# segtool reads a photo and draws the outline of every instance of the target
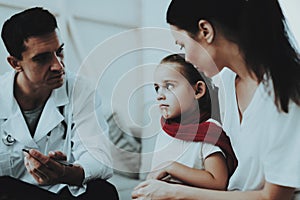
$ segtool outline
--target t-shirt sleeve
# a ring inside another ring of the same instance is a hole
[[[206,159],[206,158],[214,153],[215,153],[219,152],[223,154],[224,158],[225,156],[225,155],[221,149],[217,146],[207,143],[205,143],[202,145],[201,152],[202,150],[201,154],[201,158],[202,156],[203,160]]]

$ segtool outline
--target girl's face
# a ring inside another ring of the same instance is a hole
[[[155,80],[154,86],[157,93],[157,100],[159,103],[159,107],[164,118],[169,119],[175,118],[184,115],[188,115],[196,111],[195,110],[199,112],[198,103],[197,99],[195,97],[195,90],[181,73],[176,70],[178,64],[174,63],[163,63],[158,66],[155,71],[154,76],[154,82]]]
[[[213,49],[204,43],[195,40],[185,31],[177,28],[176,26],[170,25],[171,31],[172,29],[172,34],[175,40],[175,43],[185,50],[185,60],[193,64],[198,70],[198,71],[202,71],[206,76],[211,77],[218,73],[219,71],[211,56],[212,55],[214,55],[213,50]]]

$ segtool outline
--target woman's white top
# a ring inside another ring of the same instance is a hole
[[[268,83],[268,87],[261,83],[256,90],[252,99],[246,110],[244,111],[242,121],[240,122],[235,89],[235,82],[236,74],[226,67],[220,74],[221,80],[218,84],[219,87],[224,87],[223,96],[225,102],[222,103],[225,107],[221,109],[224,113],[223,128],[230,138],[231,142],[239,163],[237,168],[234,173],[229,182],[228,190],[256,190],[262,188],[265,181],[284,186],[299,188],[300,184],[300,107],[290,101],[289,108],[289,114],[279,112],[274,103],[274,99],[271,80]]]

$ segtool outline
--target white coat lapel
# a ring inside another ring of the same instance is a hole
[[[36,148],[38,147],[37,145],[32,138],[26,123],[20,110],[11,115],[2,125],[2,129],[6,135],[11,135],[14,139],[28,147]]]
[[[0,120],[4,121],[1,126],[2,134],[10,135],[17,141],[23,144],[28,147],[37,148],[36,143],[32,139],[31,135],[22,114],[20,109],[14,97],[13,93],[13,89],[15,73],[16,72],[12,71],[7,73],[1,77],[1,86],[3,87],[0,92],[0,97],[1,101],[0,106]],[[1,136],[5,138],[5,135]]]
[[[50,132],[66,118],[59,112],[59,108],[58,107],[62,106],[66,106],[69,102],[69,100],[67,95],[66,82],[63,86],[53,91],[50,97],[46,103],[39,120],[36,131],[34,137],[35,141],[37,142]]]
[[[39,121],[37,127],[34,137],[35,141],[38,141],[50,132],[58,125],[59,125],[62,120],[64,120],[64,119],[63,115],[61,115],[56,107],[55,103],[54,103],[53,99],[50,98],[47,102],[44,108]]]

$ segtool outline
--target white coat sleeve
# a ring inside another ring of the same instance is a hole
[[[113,172],[112,167],[112,163],[109,145],[108,130],[108,126],[101,112],[100,107],[101,103],[100,100],[94,100],[100,98],[95,98],[95,90],[91,87],[92,85],[88,84],[83,80],[77,78],[74,88],[72,97],[73,99],[73,120],[75,124],[74,128],[73,145],[73,154],[75,161],[74,163],[82,166],[84,170],[85,176],[84,183],[90,180],[98,178],[107,179],[111,177]]]

